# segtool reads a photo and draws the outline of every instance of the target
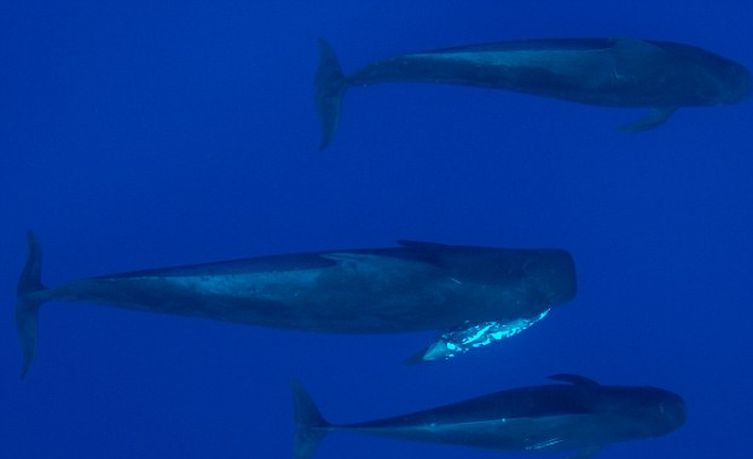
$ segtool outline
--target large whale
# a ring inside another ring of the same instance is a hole
[[[296,427],[294,458],[308,459],[313,456],[319,443],[327,433],[334,431],[350,431],[398,439],[459,445],[520,452],[551,452],[574,451],[573,459],[588,459],[606,446],[613,443],[665,435],[682,426],[686,419],[686,407],[681,397],[669,391],[652,387],[606,386],[581,376],[560,373],[549,378],[564,383],[520,388],[502,391],[452,404],[395,417],[353,424],[335,425],[328,423],[322,416],[314,403],[298,381],[292,381]]]
[[[17,287],[16,318],[24,355],[23,375],[27,372],[37,348],[37,317],[40,304],[54,300],[75,301],[103,304],[135,310],[205,318],[253,325],[331,333],[390,333],[435,330],[443,332],[432,344],[408,360],[414,362],[448,359],[464,352],[519,333],[543,318],[552,306],[570,301],[576,294],[575,268],[570,253],[555,249],[522,250],[446,245],[434,243],[402,241],[399,247],[332,251],[262,257],[124,273],[77,280],[55,288],[45,288],[41,283],[42,255],[37,239],[29,232],[29,254]]]
[[[347,77],[343,73],[332,47],[324,40],[320,40],[320,63],[316,76],[316,102],[322,126],[321,148],[325,148],[332,140],[338,125],[343,95],[348,88],[390,82],[413,82],[450,84],[509,90],[600,106],[631,107],[646,107],[652,109],[645,117],[622,128],[633,133],[663,124],[679,107],[706,106],[736,103],[750,96],[752,84],[750,72],[740,64],[698,47],[674,42],[625,39],[596,38],[592,39],[543,39],[465,46],[406,54],[369,64]]]

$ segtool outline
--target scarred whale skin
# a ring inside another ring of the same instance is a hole
[[[334,431],[349,431],[397,439],[450,444],[501,450],[527,452],[576,451],[572,459],[585,459],[591,457],[606,446],[613,443],[665,435],[679,428],[686,421],[686,406],[681,397],[667,390],[651,387],[602,385],[585,377],[571,374],[558,374],[549,378],[564,383],[511,389],[443,406],[394,417],[352,424],[334,425],[326,421],[299,382],[292,381],[297,432],[295,438],[294,458],[299,459],[312,458],[319,443],[327,433]]]
[[[132,272],[77,280],[55,288],[45,288],[41,282],[41,250],[35,237],[29,233],[29,256],[18,284],[16,318],[25,358],[24,374],[28,369],[36,349],[38,307],[44,302],[58,300],[105,304],[128,309],[219,320],[252,325],[330,333],[391,333],[427,330],[458,330],[468,342],[467,327],[476,335],[489,329],[484,323],[507,324],[543,317],[550,307],[571,300],[576,292],[575,270],[572,258],[567,252],[558,249],[520,250],[459,246],[403,241],[399,247],[334,251],[272,256]],[[434,346],[426,360],[452,357],[455,353]],[[454,349],[451,337],[440,342]]]
[[[681,43],[623,38],[590,38],[586,39],[538,39],[464,46],[405,54],[372,63],[348,76],[343,73],[333,49],[326,41],[320,41],[320,63],[316,77],[316,102],[322,125],[321,149],[332,141],[339,121],[342,99],[348,88],[391,82],[411,82],[449,84],[508,90],[599,106],[652,108],[651,112],[641,120],[624,126],[624,131],[635,132],[650,129],[665,122],[677,108],[693,106],[710,106],[740,102],[749,97],[753,86],[750,73],[743,65],[698,47]]]

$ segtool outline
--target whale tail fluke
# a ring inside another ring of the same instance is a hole
[[[320,38],[319,42],[320,54],[320,60],[315,79],[316,93],[316,104],[322,127],[322,133],[320,149],[326,148],[331,142],[338,127],[343,96],[348,86],[348,81],[343,73],[334,50],[326,40]]]
[[[23,379],[27,373],[35,356],[37,345],[37,333],[38,311],[40,304],[47,300],[40,293],[46,290],[41,282],[42,256],[41,248],[34,234],[30,231],[27,236],[28,244],[28,256],[17,286],[16,320],[23,353],[23,365],[21,375]]]
[[[295,422],[296,430],[294,440],[294,459],[308,459],[312,458],[319,444],[332,427],[322,416],[314,402],[303,386],[301,382],[294,379],[291,383],[293,398]]]

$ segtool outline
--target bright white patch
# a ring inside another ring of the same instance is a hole
[[[444,334],[427,349],[422,359],[426,361],[441,360],[447,360],[470,350],[488,345],[494,342],[517,335],[541,320],[549,314],[550,308],[534,317],[518,319],[508,322],[486,322],[451,331]]]
[[[559,438],[555,437],[526,447],[525,449],[529,451],[533,451],[545,449],[554,446],[563,442],[563,440]]]

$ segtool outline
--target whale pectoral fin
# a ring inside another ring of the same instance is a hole
[[[430,361],[448,360],[474,349],[486,346],[493,343],[519,334],[541,320],[549,313],[548,309],[533,317],[522,318],[506,321],[497,321],[474,323],[468,323],[442,334],[439,338],[425,349],[407,359],[405,363],[413,364]]]
[[[651,109],[647,115],[637,121],[626,124],[620,127],[620,131],[628,133],[636,133],[645,131],[656,128],[666,122],[673,114],[677,109],[677,107],[665,107],[661,108],[657,108]]]
[[[589,459],[593,457],[605,448],[601,446],[591,447],[583,449],[578,452],[574,455],[569,457],[568,459]]]

